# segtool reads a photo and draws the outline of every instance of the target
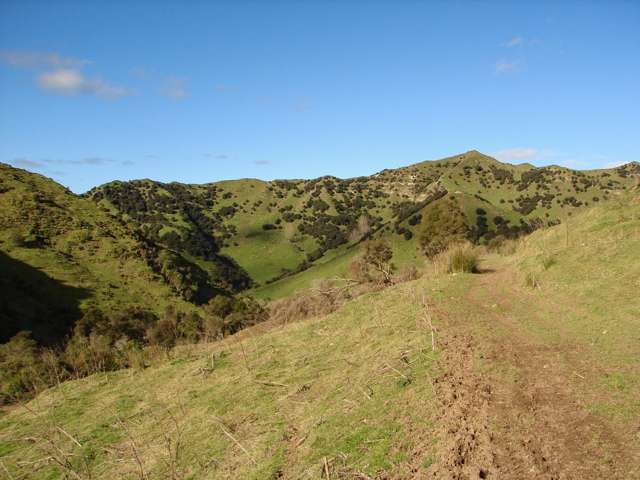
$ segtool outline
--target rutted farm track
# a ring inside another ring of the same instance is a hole
[[[544,305],[527,291],[516,286],[513,269],[501,264],[496,270],[475,276],[459,303],[468,307],[455,312],[437,306],[441,374],[433,382],[440,406],[439,459],[429,470],[430,478],[458,480],[484,478],[507,479],[640,479],[640,446],[638,442],[638,423],[623,426],[591,413],[585,398],[592,393],[590,385],[600,372],[600,367],[585,346],[574,342],[546,342],[535,335],[527,325],[536,322],[555,309],[560,322],[565,308],[545,301]],[[528,310],[527,319],[511,314]]]

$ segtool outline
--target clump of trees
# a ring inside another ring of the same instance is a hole
[[[87,310],[74,326],[72,333],[64,343],[54,348],[42,348],[31,336],[30,332],[22,331],[0,346],[0,405],[30,397],[42,389],[70,378],[79,378],[95,373],[127,368],[145,368],[152,358],[159,353],[168,355],[174,345],[216,340],[267,319],[268,313],[258,301],[248,296],[230,297],[219,295],[214,297],[199,311],[181,311],[170,305],[161,315],[138,307],[132,307],[110,315],[97,308]]]

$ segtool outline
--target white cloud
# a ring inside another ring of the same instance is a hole
[[[252,162],[256,165],[262,166],[270,164],[270,162],[266,160],[259,160]]]
[[[537,149],[531,148],[514,148],[510,149],[505,149],[497,152],[492,155],[496,158],[501,161],[511,161],[524,162],[532,160],[539,156]]]
[[[521,66],[520,62],[516,60],[511,60],[501,59],[496,62],[495,67],[495,72],[498,74],[502,74],[511,73],[515,72],[519,70]]]
[[[67,95],[89,94],[99,96],[105,98],[117,98],[132,94],[129,90],[125,88],[107,83],[98,78],[89,79],[83,73],[75,69],[58,69],[53,71],[41,74],[38,78],[38,84],[41,88],[58,94]]]
[[[523,38],[519,36],[515,36],[508,41],[504,44],[505,47],[510,48],[519,46],[523,45],[524,41],[524,39]]]
[[[70,57],[65,57],[57,53],[50,53],[27,51],[0,50],[0,62],[15,68],[33,69],[41,72],[36,79],[39,87],[50,92],[69,96],[81,94],[94,95],[105,98],[118,98],[132,93],[129,89],[108,83],[99,78],[88,78],[81,70],[92,61]]]
[[[185,87],[186,82],[184,79],[173,77],[169,77],[166,82],[166,86],[161,90],[161,94],[173,99],[178,100],[185,98],[188,94]]]
[[[0,50],[0,61],[13,67],[24,68],[41,68],[45,67],[64,68],[77,68],[92,63],[88,60],[62,56],[57,53],[47,53],[27,51]]]

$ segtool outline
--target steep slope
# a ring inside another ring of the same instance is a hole
[[[256,283],[263,285],[304,270],[314,263],[325,263],[373,232],[409,241],[423,230],[422,218],[433,202],[444,197],[453,197],[464,215],[469,238],[485,243],[497,235],[514,236],[542,225],[557,223],[577,211],[636,185],[640,164],[631,164],[615,169],[581,172],[559,167],[536,168],[529,165],[510,166],[473,150],[464,154],[436,161],[429,161],[394,170],[386,170],[374,175],[343,180],[333,177],[324,177],[313,180],[280,180],[266,182],[250,179],[199,185],[165,184],[148,180],[110,183],[90,190],[88,197],[139,226],[145,238],[183,253],[201,264],[207,264],[209,254],[219,251],[227,254],[241,265]]]
[[[51,180],[41,176],[0,164],[0,317],[2,321],[1,341],[21,330],[31,330],[39,341],[49,343],[59,340],[83,311],[95,306],[105,312],[119,311],[136,305],[158,313],[170,304],[182,310],[195,309],[193,304],[205,301],[215,294],[234,290],[232,285],[245,288],[251,284],[246,274],[229,259],[219,257],[219,270],[224,271],[223,275],[212,274],[193,261],[167,248],[157,245],[140,235],[135,226],[110,215],[93,202],[75,195]],[[215,281],[220,277],[231,282]]]
[[[640,414],[639,326],[640,238],[640,200],[636,194],[586,210],[568,224],[541,230],[522,240],[514,255],[485,255],[481,274],[443,275],[430,271],[421,279],[360,297],[328,316],[286,325],[263,324],[217,343],[176,351],[173,359],[140,371],[123,371],[98,375],[50,389],[25,407],[11,410],[0,421],[0,460],[14,478],[60,478],[64,476],[156,478],[487,478],[514,479],[640,478],[640,449],[636,441]]]

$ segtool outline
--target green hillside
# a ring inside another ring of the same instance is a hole
[[[266,322],[219,342],[182,347],[147,368],[99,374],[51,388],[27,404],[6,411],[0,421],[0,461],[9,478],[261,479],[474,478],[528,479],[541,478],[640,478],[637,432],[640,415],[639,325],[640,305],[640,199],[636,190],[588,207],[564,224],[542,229],[516,242],[503,244],[502,254],[482,252],[479,274],[445,274],[428,263],[421,278],[360,296],[328,315],[286,324]],[[463,185],[464,172],[450,180]]]
[[[30,330],[40,342],[50,343],[62,338],[84,310],[95,308],[108,312],[116,312],[135,306],[160,314],[169,304],[182,310],[191,310],[214,295],[248,287],[251,283],[245,273],[230,260],[220,256],[213,257],[224,274],[219,275],[198,265],[197,261],[154,243],[140,234],[137,227],[111,215],[95,203],[73,194],[51,180],[39,175],[0,164],[0,296],[1,340],[5,340],[20,330]],[[237,279],[237,286],[226,283],[228,279]]]
[[[140,228],[145,238],[178,251],[202,265],[207,265],[210,253],[218,251],[229,256],[245,269],[256,284],[264,285],[304,270],[314,263],[325,263],[369,235],[394,237],[392,241],[409,240],[421,234],[423,219],[433,203],[443,198],[454,198],[463,214],[469,238],[477,242],[487,242],[497,235],[513,237],[537,227],[562,221],[573,213],[604,200],[636,184],[634,173],[640,172],[640,164],[630,164],[614,169],[582,172],[559,167],[536,168],[532,166],[503,164],[476,151],[436,161],[429,161],[394,170],[385,170],[372,176],[347,179],[324,177],[312,180],[280,180],[265,182],[249,179],[198,185],[164,184],[148,180],[110,183],[91,190],[86,196]],[[405,245],[412,250],[417,243]]]
[[[40,341],[49,342],[61,338],[84,312],[92,308],[116,312],[135,305],[158,314],[171,304],[183,311],[196,311],[216,295],[232,295],[249,290],[260,299],[282,298],[327,276],[343,276],[366,238],[383,238],[391,244],[397,268],[423,265],[426,252],[437,253],[453,239],[462,237],[481,244],[500,238],[513,238],[539,227],[566,221],[572,214],[616,196],[637,184],[637,162],[614,169],[583,172],[557,167],[538,168],[504,164],[473,150],[461,155],[351,179],[279,180],[268,182],[247,179],[198,185],[164,184],[148,180],[108,183],[79,197],[45,177],[0,164],[0,238],[3,292],[0,301],[4,340],[21,329],[31,330]]]

